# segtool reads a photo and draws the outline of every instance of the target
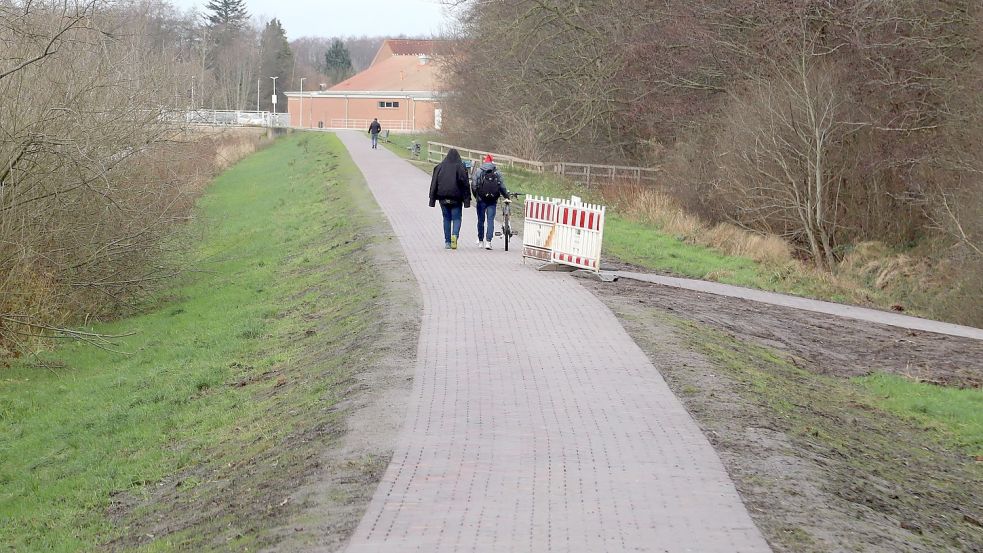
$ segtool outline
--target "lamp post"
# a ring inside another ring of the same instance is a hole
[[[299,127],[303,128],[303,88],[305,77],[301,77],[300,80],[300,123]]]
[[[278,77],[279,76],[272,76],[274,77],[270,77],[273,81],[273,92],[272,99],[273,109],[273,113],[275,114],[277,113],[276,108],[277,99],[276,88],[276,81]]]
[[[256,112],[259,113],[260,111],[260,89],[261,79],[257,79],[257,93]]]

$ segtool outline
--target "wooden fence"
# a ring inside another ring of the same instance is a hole
[[[428,142],[428,162],[439,163],[451,148],[457,149],[464,160],[470,160],[480,163],[487,153],[492,155],[497,165],[501,167],[521,169],[536,173],[552,173],[564,176],[579,184],[587,186],[602,182],[634,182],[638,184],[654,185],[659,183],[658,177],[659,169],[625,166],[605,165],[564,162],[542,162],[526,160],[512,156],[465,148],[437,142]]]

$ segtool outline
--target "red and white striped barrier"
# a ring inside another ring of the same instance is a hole
[[[536,196],[526,197],[525,203],[522,256],[546,262],[551,261],[552,243],[555,230],[555,222],[557,207],[562,200]]]
[[[570,200],[564,200],[555,205],[555,230],[551,245],[551,261],[597,272],[600,270],[600,257],[606,206],[581,203],[577,197]]]

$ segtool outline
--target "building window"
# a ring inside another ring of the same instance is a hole
[[[324,125],[323,121],[319,121],[318,123],[318,127],[319,129],[323,129],[324,127]]]
[[[397,101],[379,101],[378,103],[378,107],[381,108],[399,108],[399,102]]]

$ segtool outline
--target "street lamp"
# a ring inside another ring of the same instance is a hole
[[[302,77],[300,80],[300,123],[299,127],[303,128],[303,85],[306,78]]]
[[[272,97],[273,111],[274,114],[277,113],[276,108],[277,99],[276,88],[276,80],[279,76],[272,76],[274,77],[270,77],[273,81],[273,93]]]

